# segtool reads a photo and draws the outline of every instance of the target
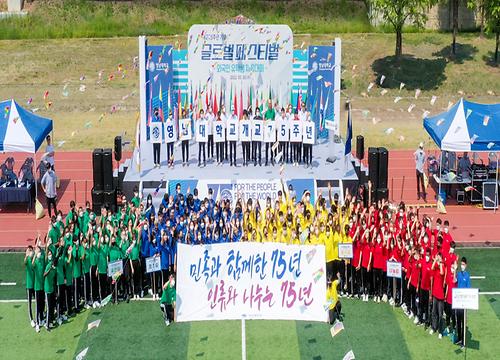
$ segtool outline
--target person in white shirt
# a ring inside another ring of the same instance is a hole
[[[49,218],[52,216],[51,209],[51,205],[54,209],[54,214],[57,214],[57,209],[56,205],[57,195],[56,189],[57,185],[57,177],[50,164],[48,163],[46,164],[47,170],[41,180],[41,186],[46,196]]]
[[[207,149],[208,154],[208,158],[213,160],[214,156],[214,144],[213,127],[213,123],[215,120],[215,114],[213,113],[211,105],[207,105],[207,111],[205,116],[207,121],[207,125],[208,145],[207,143],[208,151]]]
[[[46,139],[47,145],[42,159],[47,163],[51,165],[52,169],[54,169],[54,152],[55,154],[54,148],[51,141],[51,136],[47,134]]]
[[[279,144],[279,151],[282,153],[281,164],[286,163],[288,163],[289,156],[288,147],[289,149],[288,142],[289,141],[280,141]],[[283,107],[282,107],[280,112],[277,116],[277,123],[284,122],[288,121],[288,116]]]
[[[423,149],[423,143],[421,142],[418,149],[414,153],[415,162],[416,166],[417,188],[417,198],[420,199],[421,197],[421,189],[422,191],[423,199],[426,200],[426,195],[424,181],[424,166],[426,159],[426,155]]]
[[[303,147],[303,159],[306,168],[311,166],[312,162],[312,144],[305,144],[304,142]],[[307,112],[306,118],[305,122],[312,122],[312,120],[309,112]]]

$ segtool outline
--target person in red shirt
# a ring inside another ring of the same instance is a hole
[[[401,279],[397,278],[397,279],[388,279],[389,290],[388,288],[389,303],[391,306],[396,304],[400,305],[401,295]],[[397,262],[401,262],[401,248],[400,250],[401,239],[400,235],[396,235],[396,241],[394,238],[389,240],[388,261]]]
[[[421,270],[420,254],[418,249],[414,249],[410,258],[411,273],[407,287],[409,291],[410,299],[410,310],[408,315],[410,319],[415,317],[414,323],[418,325],[418,318],[417,295],[419,290]]]
[[[455,316],[453,316],[452,303],[452,289],[457,286],[456,271],[457,265],[455,261],[451,266],[446,268],[446,277],[445,275],[446,288],[444,310],[446,317],[445,322],[448,333],[452,332],[456,325]]]
[[[359,300],[362,290],[361,273],[361,251],[362,247],[361,238],[361,232],[364,231],[362,224],[359,228],[358,226],[353,237],[353,257],[352,261],[355,272],[354,277],[354,290],[353,297],[355,293]]]
[[[429,248],[425,252],[425,256],[420,260],[421,266],[421,278],[419,296],[419,322],[424,324],[426,330],[430,325],[430,306],[429,306],[431,297],[430,290],[432,273],[431,268],[432,265],[430,261],[431,259],[431,252]]]
[[[364,235],[362,240],[361,259],[361,271],[363,291],[363,301],[367,302],[372,289],[371,285],[372,279],[372,271],[371,273],[373,259],[372,258],[372,245],[369,238],[370,236],[368,228]]]
[[[432,308],[432,327],[429,333],[432,335],[434,332],[438,332],[439,339],[441,339],[444,328],[443,320],[444,302],[445,297],[444,290],[445,268],[440,253],[437,253],[435,258],[431,267],[432,275],[432,295],[433,299]]]
[[[382,298],[384,291],[383,271],[385,262],[385,241],[383,241],[381,232],[377,232],[375,236],[376,236],[376,241],[373,247],[373,270],[374,302],[380,302]]]
[[[410,236],[408,232],[404,248],[403,247],[401,251],[402,267],[402,308],[408,316],[411,307],[410,298],[408,288],[408,284],[411,274],[410,254],[411,253],[410,240]]]

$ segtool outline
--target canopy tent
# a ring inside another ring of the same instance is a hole
[[[477,152],[482,151],[486,152],[495,151],[500,151],[500,104],[479,104],[462,99],[447,111],[432,117],[428,117],[424,119],[424,127],[431,137],[441,150],[454,152],[471,151]]]
[[[47,135],[52,131],[53,127],[52,120],[39,116],[23,108],[12,99],[0,102],[0,152],[24,152],[35,153],[43,143]]]
[[[470,102],[462,98],[459,102],[454,105],[447,111],[432,117],[425,118],[423,122],[424,127],[441,151],[460,152],[495,152],[497,162],[496,181],[498,185],[498,157],[496,153],[500,150],[500,104],[482,104]],[[495,186],[495,199],[494,204],[498,203],[498,186]],[[442,173],[442,159],[440,159],[439,174],[440,180]],[[441,192],[441,180],[439,183],[439,195]]]

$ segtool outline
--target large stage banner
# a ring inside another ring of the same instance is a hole
[[[261,105],[270,97],[281,105],[289,102],[292,87],[293,59],[293,35],[291,29],[286,25],[257,25],[225,24],[223,25],[194,25],[190,28],[188,36],[188,78],[191,94],[202,99],[202,106],[206,108],[206,103],[213,104],[223,102],[227,108],[235,106],[240,119],[242,115],[242,109],[246,109],[250,104],[254,109],[257,104]]]
[[[335,46],[310,46],[308,50],[308,82],[307,107],[311,114],[312,119],[316,125],[316,133],[319,138],[328,138],[328,129],[337,134],[339,129],[340,87],[340,39],[335,39]]]
[[[210,245],[194,245],[178,244],[176,311],[178,322],[193,321],[237,319],[265,319],[327,321],[325,258],[325,249],[323,245],[310,246],[273,243],[258,243],[242,242]]]

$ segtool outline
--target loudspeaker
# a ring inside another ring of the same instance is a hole
[[[356,156],[359,160],[363,160],[364,156],[364,138],[362,135],[358,135],[356,138]]]
[[[120,136],[116,136],[114,140],[114,156],[116,161],[120,161],[122,157],[122,137]]]
[[[378,188],[376,191],[376,200],[377,202],[380,200],[385,199],[383,200],[388,200],[389,194],[389,190],[386,188]]]
[[[378,188],[382,188],[383,189],[388,187],[388,151],[387,149],[383,147],[379,147],[378,149],[379,155],[379,164],[378,169],[379,167],[378,182]]]
[[[484,182],[483,184],[482,199],[483,205],[483,209],[494,209],[498,208],[498,200],[495,195],[497,184],[496,182]]]
[[[98,216],[100,216],[102,204],[103,204],[104,199],[102,190],[98,190],[94,188],[93,188],[91,192],[92,194],[92,209],[94,213]]]
[[[108,207],[111,211],[116,212],[117,206],[117,193],[115,188],[114,190],[108,191],[104,191],[103,200],[103,206]]]
[[[106,191],[110,191],[114,189],[113,178],[113,171],[112,154],[112,150],[110,149],[104,149],[103,152],[103,166],[102,164],[104,190]]]
[[[102,191],[104,187],[103,182],[103,173],[102,169],[103,159],[103,149],[101,148],[95,148],[92,155],[93,171],[93,188],[98,191]]]
[[[369,180],[370,180],[372,184],[372,188],[375,189],[379,187],[378,185],[379,173],[379,155],[378,148],[372,147],[371,146],[368,150],[368,160],[369,176]]]

